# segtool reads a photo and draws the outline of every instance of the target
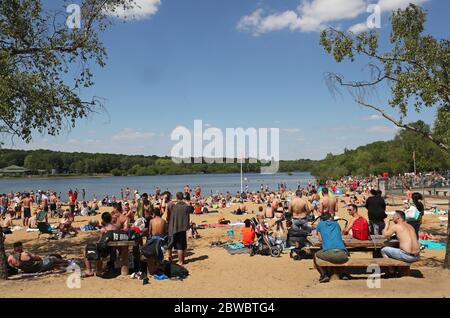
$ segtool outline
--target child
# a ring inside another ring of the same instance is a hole
[[[253,243],[255,239],[255,232],[253,228],[251,226],[251,221],[248,219],[247,218],[244,222],[245,226],[242,230],[243,242],[244,245],[247,246]]]

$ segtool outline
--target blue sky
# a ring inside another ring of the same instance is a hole
[[[357,106],[349,95],[333,97],[324,82],[324,73],[331,71],[342,73],[349,79],[364,79],[363,63],[337,64],[319,46],[319,30],[324,26],[330,25],[346,30],[365,22],[370,13],[365,12],[367,5],[378,0],[259,0],[139,0],[140,8],[135,8],[136,19],[122,23],[120,19],[101,36],[109,56],[106,68],[94,68],[95,86],[82,92],[86,98],[95,95],[105,98],[107,112],[79,122],[76,128],[57,137],[35,135],[35,140],[28,145],[16,140],[14,148],[31,149],[41,148],[68,151],[106,152],[111,153],[168,155],[175,142],[170,140],[170,132],[179,125],[191,128],[195,119],[201,119],[205,124],[220,128],[280,127],[280,155],[282,159],[323,158],[328,152],[341,153],[345,147],[352,148],[374,141],[391,139],[397,131],[394,127],[368,110]],[[421,4],[429,13],[426,32],[442,38],[448,38],[450,2],[438,0],[414,1]],[[382,10],[380,34],[385,40],[390,31],[388,13],[393,8],[402,6],[411,1],[395,0],[380,0]],[[412,112],[408,118],[412,121],[420,118],[429,123],[433,122],[434,112],[426,110],[419,115]],[[380,90],[375,103],[386,106],[387,91]]]

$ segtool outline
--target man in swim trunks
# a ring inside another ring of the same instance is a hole
[[[324,187],[323,189],[322,187],[322,194],[323,196],[320,202],[318,210],[319,214],[323,214],[327,213],[331,214],[333,218],[338,211],[338,202],[337,198],[333,198],[329,197],[328,188]]]
[[[21,202],[21,205],[22,203],[24,213],[23,226],[26,227],[28,226],[29,220],[31,217],[31,199],[29,195],[27,194],[25,194]]]

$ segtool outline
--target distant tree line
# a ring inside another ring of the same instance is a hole
[[[413,152],[415,152],[417,171],[445,171],[450,169],[450,157],[447,153],[425,138],[410,131],[401,130],[392,141],[381,141],[362,146],[354,150],[345,149],[343,154],[336,155],[328,154],[324,160],[313,160],[305,159],[280,162],[280,172],[310,171],[314,176],[336,178],[348,175],[361,175],[380,174],[386,171],[393,175],[413,171]],[[110,174],[116,176],[178,175],[183,174],[240,173],[240,164],[237,160],[233,163],[193,164],[189,163],[175,164],[170,157],[146,156],[132,156],[113,154],[89,153],[74,153],[58,152],[47,150],[20,150],[0,149],[0,168],[12,165],[23,166],[35,172],[43,169],[49,173],[53,171],[58,174],[79,175]],[[251,163],[247,160],[243,166],[244,173],[260,172],[261,163]],[[430,127],[421,121],[411,124],[421,130],[429,131]]]

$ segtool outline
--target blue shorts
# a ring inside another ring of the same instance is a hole
[[[381,254],[386,258],[390,258],[398,260],[405,262],[410,263],[416,262],[420,260],[420,255],[415,256],[405,252],[402,250],[398,248],[389,247],[385,247],[381,249]]]

